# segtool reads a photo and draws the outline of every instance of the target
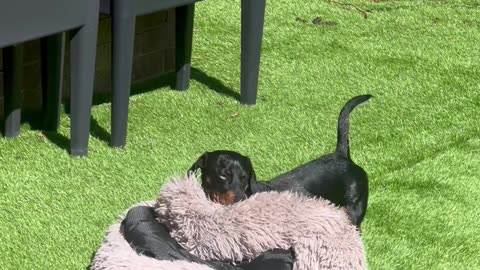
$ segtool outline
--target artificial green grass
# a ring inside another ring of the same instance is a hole
[[[370,174],[370,201],[363,232],[370,269],[476,269],[480,264],[479,210],[477,204],[480,199],[480,127],[478,123],[480,80],[480,5],[475,1],[382,1],[377,3],[357,0],[349,2],[368,12],[367,20],[352,6],[318,0],[294,1],[280,0],[267,2],[258,102],[257,106],[247,107],[237,103],[239,87],[239,1],[208,0],[197,4],[194,40],[192,81],[188,92],[178,93],[167,87],[130,97],[128,147],[124,150],[108,148],[110,109],[109,103],[94,106],[89,156],[82,159],[69,158],[65,148],[68,143],[69,120],[62,114],[60,135],[35,131],[25,124],[19,138],[0,141],[0,269],[85,269],[102,239],[106,229],[123,209],[138,201],[155,198],[162,182],[170,176],[184,172],[198,156],[206,150],[227,149],[239,151],[251,157],[259,179],[265,180],[335,148],[337,115],[346,100],[355,95],[369,93],[375,96],[368,105],[357,108],[351,116],[351,150],[353,159]],[[316,16],[338,23],[334,27],[312,25],[310,21]],[[296,17],[306,19],[308,23],[297,22]]]

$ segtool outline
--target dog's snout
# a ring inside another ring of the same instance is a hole
[[[235,193],[231,191],[226,191],[228,192],[210,192],[208,195],[210,199],[211,200],[215,202],[219,203],[223,205],[230,205],[238,201],[236,198]]]
[[[232,177],[232,178],[233,181],[231,182],[238,183],[240,182],[240,177],[236,174],[235,173]]]

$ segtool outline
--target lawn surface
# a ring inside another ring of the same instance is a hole
[[[363,228],[363,238],[367,249],[369,269],[478,269],[480,265],[480,123],[480,4],[474,0],[426,1],[354,1],[355,6],[317,0],[292,1],[286,0],[267,1],[258,104],[251,107],[242,106],[237,101],[239,89],[239,0],[210,0],[196,4],[192,81],[188,92],[178,93],[166,87],[131,96],[128,145],[125,150],[109,149],[110,103],[94,105],[89,157],[81,159],[70,158],[65,149],[69,132],[69,119],[63,113],[59,134],[43,134],[24,123],[20,137],[13,140],[0,139],[0,269],[85,269],[103,237],[104,232],[122,210],[139,201],[155,198],[162,183],[171,176],[182,173],[206,150],[227,149],[239,151],[251,157],[258,177],[264,180],[335,149],[337,115],[344,102],[355,95],[369,93],[375,96],[367,105],[358,107],[351,116],[351,151],[353,159],[368,172],[370,179],[370,202]],[[310,22],[317,16],[336,25],[315,25]]]

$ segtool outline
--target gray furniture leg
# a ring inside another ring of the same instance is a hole
[[[251,105],[256,103],[257,92],[259,72],[260,58],[263,30],[265,7],[266,0],[242,0],[241,3],[241,83],[241,103]]]
[[[176,90],[186,90],[189,86],[191,63],[192,40],[193,36],[193,30],[194,14],[195,4],[192,4],[184,6],[178,7],[176,9],[176,87],[175,85]]]
[[[135,17],[133,9],[133,0],[111,0],[112,10],[111,14],[112,22],[112,78],[112,96],[111,135],[111,146],[116,147],[124,147],[126,143],[129,103],[133,58],[135,30]]]
[[[70,152],[72,156],[86,156],[88,149],[88,144],[90,125],[90,120],[92,101],[94,81],[96,50],[96,45],[98,21],[98,11],[84,26],[77,30],[71,40],[70,50],[71,64],[70,68],[71,84],[71,95],[70,99],[71,105],[70,111],[71,125],[70,131],[71,135],[71,139]]]
[[[5,137],[10,138],[17,136],[20,132],[21,112],[21,86],[23,62],[23,53],[21,45],[16,45],[14,46],[7,47],[2,50],[3,54],[4,84],[4,107],[5,111],[4,132]]]
[[[59,126],[62,89],[64,55],[65,41],[65,33],[61,33],[41,39],[41,51],[42,73],[42,100],[43,120],[44,130],[49,131],[56,131]]]

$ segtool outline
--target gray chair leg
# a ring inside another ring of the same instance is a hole
[[[44,130],[51,131],[55,131],[59,128],[60,111],[62,88],[65,39],[65,33],[61,33],[41,39],[42,84],[42,98],[43,120]]]
[[[5,112],[4,133],[5,137],[9,138],[17,136],[20,132],[21,110],[21,86],[23,62],[23,53],[21,45],[15,45],[3,49],[4,86],[4,106]]]
[[[241,3],[241,83],[241,103],[251,105],[256,103],[258,82],[261,47],[263,31],[265,4],[266,0],[242,0]]]
[[[70,152],[72,156],[85,156],[88,151],[89,132],[94,80],[98,18],[98,10],[96,16],[92,16],[88,23],[75,32],[71,40],[70,51],[71,63],[70,67],[71,85],[71,95],[70,100],[71,104],[70,113],[71,126],[70,135]]]
[[[184,90],[188,89],[189,85],[191,64],[191,57],[192,45],[193,31],[194,13],[195,3],[190,5],[182,6],[176,8],[176,87],[175,85],[176,90]]]
[[[135,30],[135,16],[133,10],[133,0],[111,0],[112,10],[111,14],[112,20],[112,76],[112,92],[111,133],[111,146],[116,147],[124,147],[126,143],[126,139],[128,119],[129,101],[131,83]]]

